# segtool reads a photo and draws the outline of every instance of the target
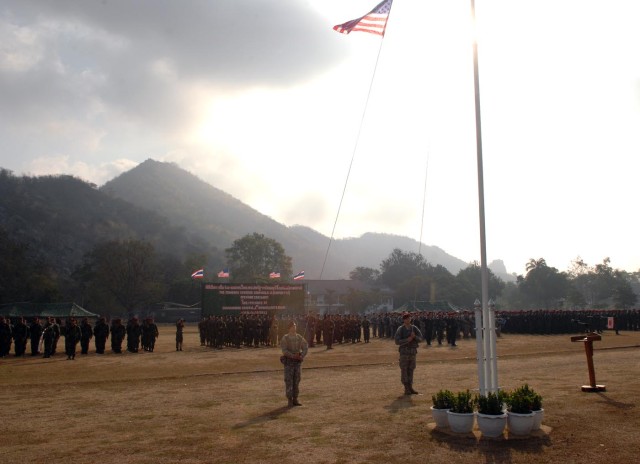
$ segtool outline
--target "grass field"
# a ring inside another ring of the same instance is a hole
[[[458,347],[434,346],[420,348],[414,386],[422,395],[405,397],[400,381],[396,347],[391,340],[373,339],[371,343],[338,345],[330,352],[321,347],[311,348],[303,366],[300,400],[304,407],[287,408],[278,348],[212,350],[200,346],[195,327],[185,328],[185,352],[175,352],[174,327],[161,327],[155,353],[96,355],[92,347],[90,354],[68,361],[63,353],[50,359],[9,357],[0,360],[0,381],[2,396],[2,421],[0,425],[0,463],[279,463],[480,463],[574,463],[637,462],[640,449],[640,332],[604,333],[602,341],[594,343],[596,380],[608,388],[604,393],[582,393],[580,387],[589,382],[583,343],[572,343],[569,336],[540,336],[504,335],[498,339],[498,374],[501,387],[508,390],[527,382],[544,397],[546,434],[525,439],[486,439],[454,436],[431,430],[431,395],[443,387],[454,391],[478,388],[474,340],[461,340]]]

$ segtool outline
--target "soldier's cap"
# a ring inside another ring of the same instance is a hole
[[[407,312],[403,312],[402,317],[402,319],[410,318],[411,317],[409,313]]]

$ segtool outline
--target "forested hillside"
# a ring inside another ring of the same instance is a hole
[[[185,303],[193,303],[193,291],[189,277],[194,268],[206,267],[209,277],[227,265],[225,249],[244,236],[257,233],[279,242],[291,259],[293,272],[304,270],[307,279],[346,279],[353,270],[359,267],[378,269],[395,249],[422,254],[427,263],[444,266],[454,275],[468,264],[449,255],[439,248],[424,245],[420,248],[415,240],[405,237],[370,232],[358,238],[334,240],[329,248],[329,238],[305,226],[284,226],[173,164],[148,160],[111,181],[101,188],[68,175],[32,177],[19,177],[6,170],[0,170],[0,236],[4,262],[0,284],[0,300],[23,298],[56,299],[55,292],[65,299],[89,299],[96,303],[106,298],[104,293],[90,290],[100,279],[94,274],[97,267],[96,257],[129,249],[143,252],[154,268],[153,273],[168,291],[157,293],[158,298],[188,299]],[[25,275],[33,276],[24,286]],[[509,278],[504,274],[496,272],[498,277]],[[149,244],[152,248],[144,248],[143,243]],[[141,243],[122,243],[134,240]],[[20,271],[13,270],[18,263]],[[119,241],[123,246],[112,245]]]
[[[0,225],[13,241],[28,244],[32,256],[38,256],[51,266],[60,277],[69,278],[81,262],[84,255],[97,244],[112,240],[134,239],[147,241],[159,250],[181,258],[190,254],[205,251],[215,254],[216,250],[187,228],[173,225],[161,215],[108,195],[82,180],[68,176],[17,177],[4,170],[0,172]]]

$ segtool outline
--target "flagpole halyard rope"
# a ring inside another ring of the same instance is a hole
[[[322,280],[323,275],[328,257],[338,221],[350,176],[362,131],[366,114],[368,107],[374,82],[382,48],[383,40],[381,40],[368,90],[368,91],[361,118],[354,146],[352,151],[352,155],[345,180],[343,189],[333,226],[320,274],[319,280]]]

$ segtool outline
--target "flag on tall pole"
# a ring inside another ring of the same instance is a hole
[[[367,14],[361,17],[333,27],[334,30],[343,34],[348,34],[351,32],[365,32],[383,36],[385,32],[386,26],[393,0],[384,0]]]
[[[192,273],[191,278],[194,279],[202,279],[204,276],[204,269],[200,269]]]
[[[300,280],[304,279],[305,272],[304,271],[300,271],[300,272],[293,276],[293,280]]]
[[[229,269],[227,268],[225,268],[219,272],[218,275],[219,278],[227,278],[230,276]]]

